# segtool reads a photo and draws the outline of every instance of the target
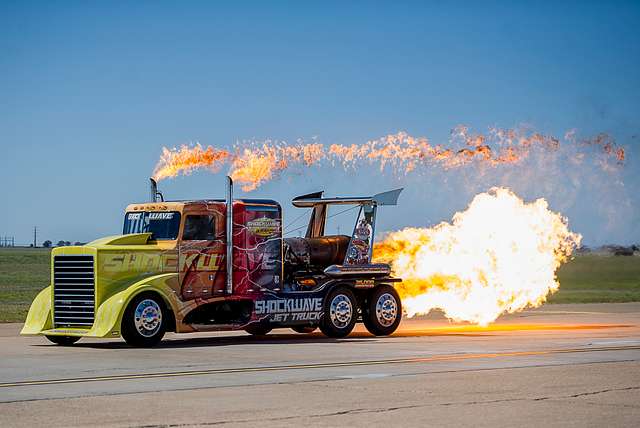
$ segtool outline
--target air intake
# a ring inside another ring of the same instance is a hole
[[[54,257],[54,268],[53,295],[54,299],[53,316],[54,327],[71,327],[88,328],[92,326],[94,321],[95,301],[94,260],[93,256],[79,255],[59,255]]]

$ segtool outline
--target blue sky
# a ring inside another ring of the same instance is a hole
[[[226,147],[238,140],[271,138],[289,141],[317,136],[323,143],[358,143],[402,130],[445,143],[452,128],[462,123],[484,132],[488,126],[510,127],[525,123],[542,132],[559,135],[575,127],[584,136],[606,131],[628,150],[628,162],[619,178],[625,187],[612,193],[605,187],[582,187],[571,205],[552,188],[523,187],[524,198],[547,197],[552,207],[568,215],[572,228],[584,234],[588,243],[640,241],[637,186],[640,182],[636,148],[640,131],[640,2],[248,2],[47,2],[1,2],[0,7],[0,202],[0,235],[14,235],[19,243],[29,242],[34,224],[39,227],[41,239],[83,241],[120,232],[125,204],[147,198],[147,180],[163,147],[192,142]],[[449,219],[455,210],[463,209],[473,192],[461,192],[452,175],[396,178],[365,169],[357,173],[319,168],[286,175],[256,190],[251,196],[275,198],[288,207],[290,196],[322,188],[331,193],[373,193],[384,188],[407,186],[407,200],[391,214],[381,216],[381,229],[390,230],[410,225],[423,226]],[[161,184],[166,193],[173,197],[222,197],[222,174],[200,173]],[[604,227],[606,213],[620,206],[625,209]],[[606,192],[608,208],[594,209],[592,201],[601,199]]]

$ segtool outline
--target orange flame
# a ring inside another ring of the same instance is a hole
[[[581,236],[568,230],[566,218],[549,210],[546,200],[539,199],[531,203],[526,203],[506,188],[493,188],[490,192],[477,195],[465,211],[456,213],[451,224],[444,222],[432,228],[408,228],[388,234],[385,239],[373,247],[376,261],[391,263],[394,274],[404,280],[396,287],[401,295],[404,308],[409,317],[426,313],[435,308],[441,309],[448,318],[457,321],[466,321],[482,325],[490,323],[502,314],[542,305],[548,294],[557,291],[559,284],[554,273],[580,243]]]
[[[293,145],[264,143],[261,147],[246,148],[237,151],[231,165],[230,175],[234,180],[245,184],[241,187],[245,191],[252,191],[264,182],[272,179],[276,173],[285,169],[292,163],[300,163],[309,166],[319,162],[324,156],[322,144],[305,144]]]
[[[294,165],[312,166],[324,160],[340,164],[346,168],[355,167],[357,163],[363,161],[378,165],[381,170],[390,165],[398,173],[408,173],[421,166],[425,167],[434,166],[446,169],[455,168],[474,163],[494,167],[505,164],[516,164],[526,159],[533,150],[557,151],[562,143],[556,138],[522,130],[508,129],[491,129],[487,135],[469,133],[466,127],[458,126],[451,133],[450,147],[432,145],[426,137],[414,137],[404,132],[393,134],[361,144],[346,145],[332,144],[327,147],[320,143],[301,143],[291,144],[268,141],[258,144],[237,144],[233,151],[208,146],[204,149],[200,144],[171,149],[163,148],[160,159],[155,168],[153,178],[157,181],[183,174],[188,174],[199,169],[208,169],[216,173],[227,163],[230,167],[229,175],[240,183],[245,191],[254,190],[263,183],[272,179],[280,172]],[[574,130],[565,135],[565,142],[575,147],[588,146],[600,148],[606,159],[613,158],[622,163],[625,157],[624,149],[618,147],[612,139],[603,133],[591,140],[576,141]]]
[[[200,144],[196,144],[195,146],[191,147],[184,145],[177,149],[170,149],[163,147],[160,159],[155,168],[152,177],[157,181],[167,178],[173,178],[180,174],[189,174],[195,170],[200,169],[207,168],[214,172],[218,172],[224,163],[228,161],[232,154],[226,150],[216,149],[209,145],[205,150]]]

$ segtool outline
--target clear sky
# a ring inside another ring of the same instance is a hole
[[[625,189],[610,193],[607,187],[582,187],[567,203],[567,189],[556,195],[554,185],[537,189],[534,182],[522,188],[526,198],[546,196],[553,207],[569,216],[571,226],[591,243],[640,241],[638,209],[640,106],[640,2],[227,2],[56,2],[0,2],[0,235],[15,236],[18,243],[28,243],[37,224],[41,239],[83,241],[120,232],[125,204],[147,199],[147,180],[163,147],[196,141],[222,147],[243,139],[309,139],[316,136],[325,143],[358,143],[402,130],[445,143],[452,128],[462,123],[484,132],[488,126],[510,127],[525,123],[544,133],[560,135],[575,127],[584,136],[606,131],[628,150],[628,162],[619,178]],[[399,208],[381,214],[382,229],[429,225],[448,218],[467,204],[473,192],[460,192],[452,174],[397,178],[367,170],[358,173],[320,168],[285,175],[253,192],[250,196],[275,198],[288,207],[291,196],[322,188],[333,194],[366,194],[402,185],[408,188]],[[223,196],[223,174],[200,173],[160,184],[172,198]],[[593,204],[607,193],[609,208],[595,209]],[[625,208],[618,216],[610,217],[616,206]]]

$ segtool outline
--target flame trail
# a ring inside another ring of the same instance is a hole
[[[160,159],[152,175],[157,182],[162,179],[175,177],[181,173],[187,175],[197,169],[208,168],[214,172],[219,171],[224,164],[230,159],[231,155],[230,151],[217,149],[209,146],[204,150],[200,144],[196,144],[195,146],[191,147],[184,145],[177,149],[170,149],[163,147]]]
[[[199,144],[172,149],[164,148],[153,173],[153,178],[157,181],[202,169],[218,172],[227,163],[230,168],[229,175],[242,185],[243,190],[250,191],[275,177],[279,172],[296,165],[312,166],[324,160],[350,169],[363,161],[378,165],[381,171],[390,166],[397,173],[405,174],[420,168],[438,167],[444,169],[458,168],[470,164],[477,164],[488,167],[520,163],[537,150],[556,151],[564,144],[574,148],[576,156],[580,156],[580,148],[590,147],[599,149],[603,155],[603,168],[613,159],[617,164],[624,162],[625,152],[610,138],[603,133],[594,139],[579,141],[575,138],[575,131],[568,132],[562,142],[554,137],[524,130],[491,128],[487,134],[471,134],[465,126],[458,126],[452,132],[448,146],[432,145],[426,137],[414,137],[404,132],[393,134],[361,144],[346,145],[297,142],[293,144],[271,141],[236,144],[233,150],[216,148],[212,146],[203,147]]]
[[[557,291],[559,284],[554,273],[580,243],[581,235],[569,231],[566,218],[549,210],[547,202],[542,198],[528,204],[506,188],[493,188],[487,193],[478,194],[465,211],[456,213],[451,223],[443,223],[431,228],[407,228],[390,234],[373,248],[376,261],[391,263],[394,274],[404,279],[396,288],[401,295],[404,309],[410,317],[419,314],[425,314],[435,308],[441,309],[448,318],[457,321],[466,321],[482,325],[490,323],[502,314],[542,305],[548,294]]]

